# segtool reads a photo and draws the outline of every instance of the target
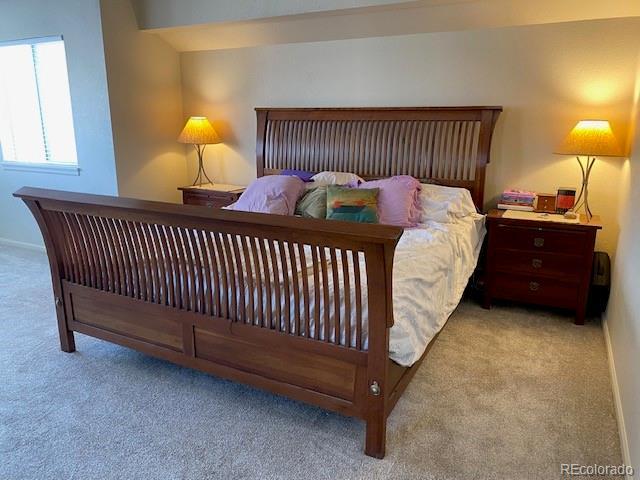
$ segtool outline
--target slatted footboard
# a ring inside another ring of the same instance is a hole
[[[74,331],[120,344],[180,364],[366,420],[366,454],[377,457],[384,457],[386,416],[397,399],[399,388],[407,383],[407,376],[389,366],[389,329],[393,325],[391,283],[394,248],[402,232],[401,228],[255,214],[30,188],[23,188],[14,194],[24,200],[38,222],[44,238],[51,269],[61,347],[66,353],[75,351]]]

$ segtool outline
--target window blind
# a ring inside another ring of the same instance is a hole
[[[0,144],[3,161],[35,164],[40,163],[70,165],[77,165],[77,157],[64,43],[59,37],[51,40],[36,39],[20,43],[0,44]]]

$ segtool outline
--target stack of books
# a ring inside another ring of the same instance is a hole
[[[506,190],[502,193],[500,201],[497,208],[501,209],[525,211],[533,211],[536,196],[535,192],[509,189],[511,190]]]

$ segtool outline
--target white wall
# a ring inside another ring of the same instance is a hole
[[[621,232],[617,252],[616,261],[612,269],[613,277],[611,296],[605,318],[605,333],[608,337],[608,343],[618,410],[618,419],[622,436],[622,443],[626,461],[637,468],[640,464],[640,377],[637,370],[640,348],[640,287],[638,274],[640,270],[640,216],[637,211],[640,204],[640,60],[639,58],[635,114],[635,133],[630,160],[625,161],[621,181],[617,186],[621,192],[623,204],[620,215]]]
[[[203,114],[212,118],[225,143],[209,150],[206,166],[222,180],[243,184],[255,177],[255,106],[399,106],[422,105],[503,105],[505,110],[497,126],[491,163],[488,171],[486,199],[489,204],[506,187],[530,188],[543,192],[553,192],[558,186],[577,185],[581,175],[574,159],[556,156],[551,152],[576,121],[582,118],[602,117],[610,119],[616,132],[624,138],[634,94],[636,56],[640,43],[640,19],[618,19],[450,33],[440,33],[274,46],[182,54],[184,115]],[[614,187],[622,176],[623,162],[618,159],[602,159],[593,172],[590,201],[595,211],[603,216],[605,227],[598,239],[598,248],[614,252],[618,234],[618,190]]]
[[[79,176],[10,171],[0,169],[0,237],[32,244],[42,244],[41,236],[31,215],[21,201],[11,197],[11,193],[24,185],[105,194],[117,194],[114,158],[99,7],[98,0],[22,0],[18,1],[2,1],[0,8],[0,41],[56,35],[63,35],[65,43],[78,157],[81,172]]]
[[[181,197],[176,187],[186,184],[186,165],[185,146],[177,142],[177,137],[183,125],[180,64],[178,53],[160,38],[138,30],[134,13],[129,0],[102,0],[101,6],[111,119],[116,160],[117,183],[120,195],[146,199],[179,202]]]

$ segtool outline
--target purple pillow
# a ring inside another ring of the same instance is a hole
[[[403,175],[361,183],[358,187],[368,189],[375,188],[379,188],[378,205],[379,223],[406,227],[414,227],[420,222],[420,204],[419,195],[421,188],[420,182],[416,179],[407,175]]]
[[[233,206],[233,210],[240,211],[246,211],[260,213],[269,213],[283,215],[293,215],[296,203],[299,198],[304,191],[304,182],[299,178],[295,176],[277,175],[268,175],[257,179],[250,184]]]
[[[281,175],[290,176],[294,176],[300,178],[303,182],[307,183],[313,181],[312,177],[314,176],[314,173],[301,170],[289,169],[285,169],[281,171]]]

